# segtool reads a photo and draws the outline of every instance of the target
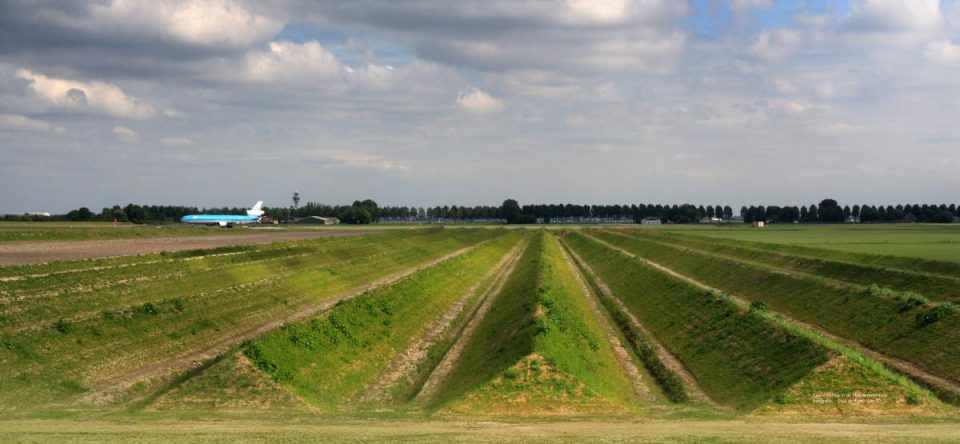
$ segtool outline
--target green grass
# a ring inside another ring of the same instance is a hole
[[[830,358],[829,352],[811,340],[787,331],[757,314],[740,312],[734,304],[723,296],[706,292],[651,268],[578,233],[572,233],[567,238],[568,245],[591,266],[648,330],[685,365],[712,399],[741,411],[749,411],[777,397]]]
[[[773,310],[784,313],[794,318],[817,325],[836,335],[856,341],[874,350],[910,361],[941,377],[955,380],[960,373],[960,315],[951,305],[917,305],[906,300],[885,296],[882,292],[839,288],[825,284],[815,279],[789,275],[744,263],[670,246],[640,238],[632,238],[610,233],[596,232],[597,237],[719,289],[749,300],[766,304]]]
[[[865,286],[876,285],[902,291],[919,293],[935,300],[960,300],[960,276],[954,278],[901,269],[828,259],[806,255],[795,254],[788,248],[782,248],[777,251],[765,248],[758,248],[749,243],[719,239],[706,239],[702,237],[684,235],[677,232],[655,232],[651,230],[623,230],[619,232],[651,238],[703,251],[725,255],[787,270],[801,272],[838,280],[855,285]]]
[[[633,402],[632,387],[617,361],[600,325],[594,317],[570,267],[563,258],[560,245],[554,235],[542,232],[537,233],[467,346],[456,367],[444,383],[432,407],[444,407],[449,411],[490,415],[498,412],[516,414],[551,414],[577,412],[623,412]]]
[[[410,341],[422,334],[429,322],[443,314],[474,285],[478,283],[521,237],[518,233],[512,233],[474,251],[418,273],[390,287],[377,290],[339,305],[329,313],[319,318],[286,326],[249,343],[243,351],[263,371],[311,404],[330,410],[347,407],[386,367],[395,356],[406,348]]]
[[[170,359],[257,326],[290,315],[306,305],[315,304],[388,275],[405,270],[461,248],[503,233],[488,230],[458,231],[440,229],[399,233],[395,237],[342,241],[307,241],[317,249],[303,256],[286,256],[236,263],[223,257],[178,262],[178,276],[161,273],[158,278],[117,288],[110,286],[88,292],[64,288],[44,286],[38,294],[24,293],[4,300],[3,314],[7,320],[0,340],[0,409],[34,408],[49,405],[74,405],[85,394],[98,387],[109,386],[115,378],[152,363]],[[111,281],[113,269],[90,272],[107,274],[106,283]],[[152,385],[137,388],[148,396]],[[261,251],[283,250],[274,246]],[[252,249],[255,258],[260,250]]]
[[[679,230],[685,233],[698,236],[728,239],[768,245],[783,245],[807,248],[816,257],[844,260],[912,269],[923,271],[949,273],[955,276],[960,274],[960,224],[913,224],[839,225],[775,225],[762,229],[752,229],[748,225],[718,228],[707,227],[695,230]],[[674,227],[663,227],[670,231],[679,231]],[[948,264],[937,264],[937,262],[948,262]],[[904,259],[921,259],[919,261]],[[788,251],[804,251],[793,249]]]

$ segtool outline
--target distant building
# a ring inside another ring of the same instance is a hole
[[[766,222],[764,221],[754,221],[751,225],[755,228],[765,228],[766,226]]]
[[[714,217],[705,217],[700,220],[701,225],[702,224],[719,224],[723,222],[724,221],[720,218]]]
[[[309,216],[301,218],[295,220],[294,223],[299,224],[309,224],[328,225],[332,225],[339,224],[339,218],[334,217]]]
[[[659,225],[662,223],[660,218],[654,217],[649,217],[642,219],[641,224],[646,225]]]
[[[28,216],[48,217],[51,217],[51,213],[47,212],[30,212],[25,214]]]

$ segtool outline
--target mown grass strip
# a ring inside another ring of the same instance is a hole
[[[793,318],[816,325],[838,336],[855,341],[872,350],[911,362],[937,376],[957,382],[960,374],[960,315],[951,303],[919,305],[912,300],[878,296],[874,291],[843,289],[828,285],[813,279],[776,272],[733,260],[637,238],[602,232],[593,232],[598,238],[700,281],[707,285],[738,296],[752,302],[762,303]]]
[[[389,287],[380,289],[342,303],[325,315],[309,321],[289,325],[247,344],[243,351],[261,370],[312,404],[329,409],[343,408],[380,374],[395,355],[405,349],[410,340],[420,334],[429,321],[441,315],[507,253],[520,237],[519,233],[509,233],[469,253],[449,260],[411,276]]]
[[[723,295],[705,291],[634,260],[579,233],[571,233],[567,239],[568,245],[589,264],[661,343],[680,359],[714,401],[746,412],[776,397],[830,358],[830,352],[809,339],[785,330],[761,316],[751,312],[745,313]]]

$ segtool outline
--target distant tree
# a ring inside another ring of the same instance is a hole
[[[373,220],[373,218],[369,211],[365,208],[357,206],[352,206],[350,207],[344,207],[338,217],[343,223],[350,224],[370,224]]]
[[[300,200],[301,200],[299,193],[300,192],[294,192],[292,198],[294,209],[298,208]]]
[[[377,203],[371,199],[366,199],[362,201],[356,201],[352,204],[352,208],[359,210],[364,210],[369,218],[371,222],[359,222],[362,223],[370,223],[379,219],[379,208]]]
[[[838,204],[836,200],[827,198],[821,201],[819,205],[818,218],[820,222],[829,223],[838,223],[843,222],[844,218],[843,214],[843,210]]]
[[[731,207],[729,206],[724,206],[723,209],[723,218],[728,220],[733,218],[733,211]]]
[[[951,223],[954,221],[954,217],[953,213],[952,213],[947,210],[937,212],[931,219],[930,222],[937,223]]]
[[[521,209],[517,201],[513,199],[506,199],[501,206],[501,217],[509,224],[518,224],[522,222],[523,216]]]
[[[861,222],[867,223],[870,222],[876,222],[879,218],[879,214],[876,208],[872,206],[868,205],[862,205],[860,213]]]
[[[88,221],[92,219],[94,215],[87,207],[81,207],[81,208],[68,212],[66,216],[67,220],[74,221]]]
[[[819,221],[819,213],[817,205],[810,205],[807,214],[808,218],[805,222],[815,223]]]
[[[123,210],[126,216],[126,219],[132,222],[137,224],[141,224],[145,222],[146,216],[145,212],[141,206],[132,204],[128,204]]]

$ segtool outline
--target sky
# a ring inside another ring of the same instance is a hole
[[[960,0],[457,0],[248,1],[218,0],[0,0],[0,213],[53,211],[131,203],[210,206],[289,205],[294,190],[305,200],[336,204],[371,197],[383,205],[496,205],[509,196],[523,203],[660,203],[796,205],[833,197],[842,204],[956,203],[960,173]]]

